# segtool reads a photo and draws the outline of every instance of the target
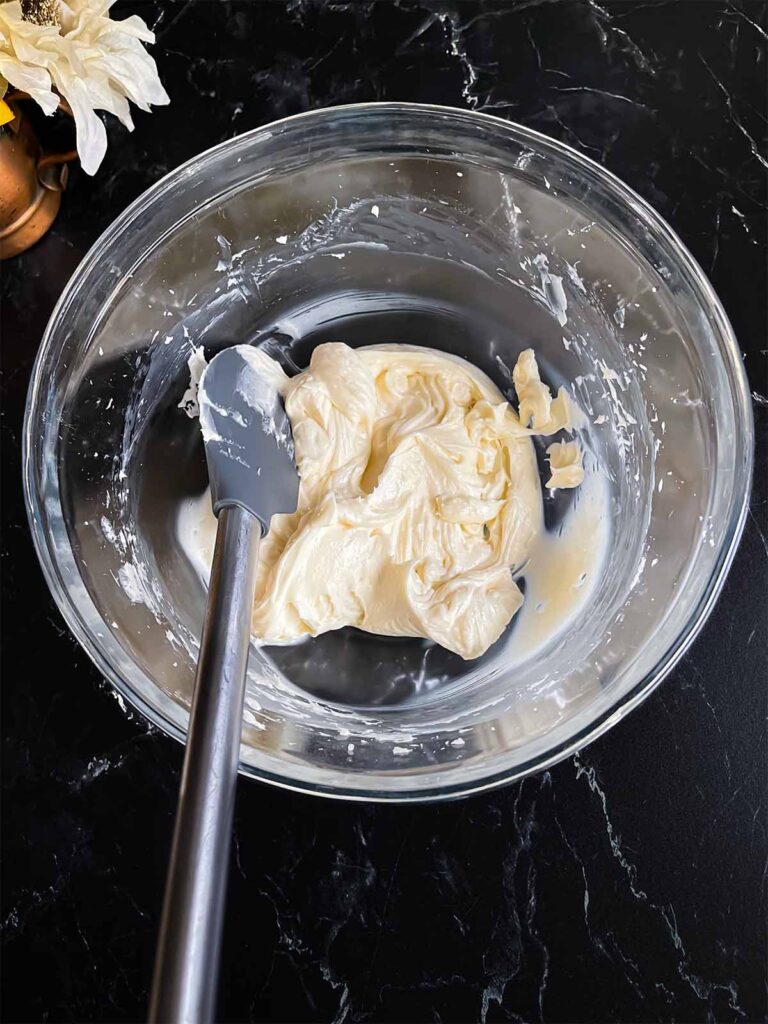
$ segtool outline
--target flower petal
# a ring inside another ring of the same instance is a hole
[[[11,121],[15,116],[13,111],[4,100],[0,99],[0,126],[1,126]]]
[[[0,74],[5,78],[16,88],[29,94],[31,98],[40,105],[46,115],[51,115],[58,107],[59,99],[52,90],[51,76],[46,69],[37,67],[29,67],[16,59],[0,51]]]
[[[66,79],[56,74],[56,85],[71,107],[75,121],[77,150],[83,170],[90,175],[95,174],[103,159],[106,151],[107,139],[105,127],[90,103],[85,82],[73,76]]]

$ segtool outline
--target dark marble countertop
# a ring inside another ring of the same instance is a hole
[[[219,1014],[230,1021],[758,1021],[766,1018],[766,681],[768,661],[768,384],[766,380],[766,74],[768,7],[762,0],[517,0],[490,2],[323,3],[317,0],[118,4],[116,18],[137,10],[158,33],[154,52],[173,105],[137,118],[133,135],[111,121],[108,157],[94,180],[75,170],[58,221],[40,245],[2,268],[3,620],[3,1019],[7,1021],[136,1021],[144,1019],[182,749],[125,710],[62,624],[40,574],[28,534],[20,486],[20,437],[26,385],[45,323],[69,275],[97,236],[139,193],[180,162],[219,141],[281,116],[326,104],[391,99],[437,102],[486,111],[527,124],[579,148],[626,180],[668,219],[709,275],[736,329],[751,381],[758,432],[756,484],[745,535],[722,596],[701,636],[676,670],[638,710],[589,748],[549,771],[490,794],[443,806],[368,806],[310,799],[240,779]]]

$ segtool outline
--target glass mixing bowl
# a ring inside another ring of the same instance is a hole
[[[304,368],[314,345],[333,339],[355,345],[397,342],[431,346],[469,359],[510,395],[509,370],[521,349],[533,345],[548,384],[570,383],[583,415],[579,433],[590,478],[604,482],[608,554],[582,608],[531,654],[515,649],[515,622],[484,657],[470,663],[421,640],[379,638],[349,629],[284,648],[251,648],[240,765],[246,775],[307,792],[368,799],[435,799],[481,790],[546,767],[604,732],[644,698],[682,656],[713,606],[741,533],[750,485],[752,424],[746,380],[733,332],[704,274],[674,233],[642,199],[590,159],[529,129],[477,113],[409,104],[374,104],[321,110],[293,117],[223,143],[172,172],[137,200],[100,238],[70,281],[49,323],[31,381],[25,428],[25,485],[34,540],[52,592],[71,630],[115,688],[153,723],[180,740],[185,733],[205,598],[205,585],[176,542],[175,523],[179,501],[202,492],[207,479],[198,428],[177,406],[188,383],[187,360],[193,344],[212,352],[235,341],[262,344],[288,368]],[[547,529],[557,531],[575,494],[561,491],[544,501]]]

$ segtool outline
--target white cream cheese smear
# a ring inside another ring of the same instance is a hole
[[[541,488],[530,434],[550,435],[571,427],[571,404],[563,388],[555,398],[540,380],[533,351],[522,352],[513,375],[520,411],[515,411],[486,376],[465,361],[429,349],[395,345],[356,349],[337,343],[318,346],[307,369],[290,380],[266,354],[253,350],[281,391],[292,426],[301,483],[297,513],[275,516],[262,545],[252,624],[254,635],[264,643],[287,643],[348,625],[382,635],[426,637],[467,659],[479,657],[499,637],[524,600],[512,574],[530,560],[542,529]],[[201,574],[210,566],[215,528],[208,495],[181,508],[179,538]],[[583,480],[580,449],[575,442],[549,446],[551,487],[575,487]]]

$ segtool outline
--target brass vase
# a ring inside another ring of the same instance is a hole
[[[59,210],[62,192],[66,186],[68,172],[67,163],[78,155],[75,150],[59,153],[45,152],[24,109],[25,94],[17,92],[4,98],[15,115],[0,131],[0,259],[7,259],[26,250],[42,237],[52,224]],[[69,108],[62,99],[60,109],[71,116]]]

